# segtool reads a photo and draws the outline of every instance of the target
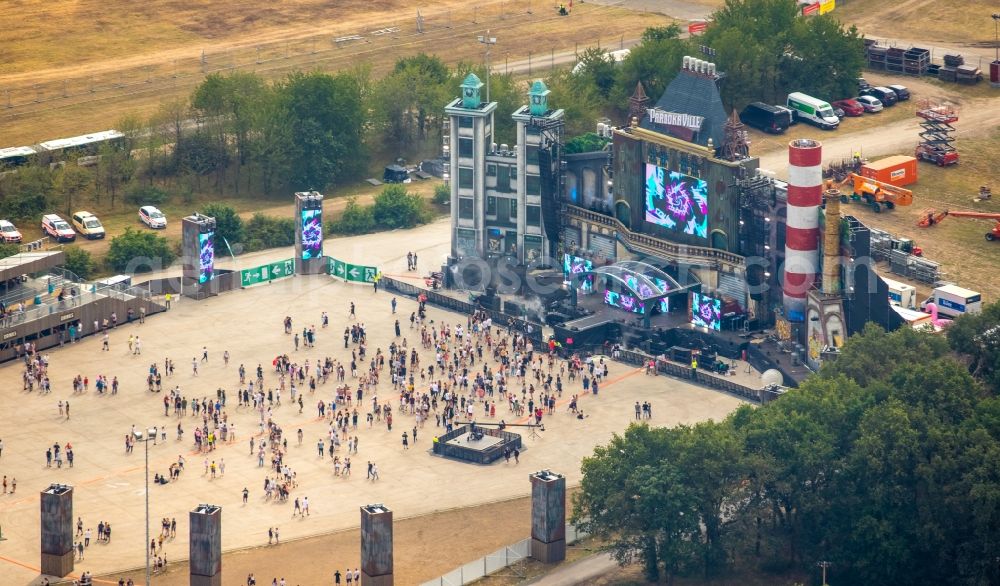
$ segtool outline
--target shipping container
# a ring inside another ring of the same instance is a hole
[[[865,163],[862,167],[860,174],[864,177],[900,187],[912,184],[917,181],[917,159],[911,156],[898,155],[872,162]]]

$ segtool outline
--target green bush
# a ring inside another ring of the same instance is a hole
[[[151,232],[139,231],[127,227],[124,233],[112,239],[107,257],[108,264],[115,270],[122,272],[144,272],[168,266],[175,259],[175,253],[166,239]]]
[[[420,195],[408,192],[403,184],[388,185],[377,195],[371,208],[374,222],[377,228],[382,229],[408,228],[425,223],[430,219],[430,214],[425,201]]]
[[[278,247],[293,246],[295,242],[296,223],[293,218],[280,218],[268,216],[257,212],[245,225],[244,230],[245,237],[243,249],[248,252]]]
[[[210,203],[203,206],[201,212],[204,215],[215,218],[216,224],[216,236],[223,239],[228,242],[230,247],[244,243],[245,237],[245,228],[243,220],[231,206],[217,203]]]
[[[44,195],[35,193],[37,194],[22,194],[6,197],[0,205],[0,212],[4,216],[12,219],[33,220],[38,218],[47,208],[47,203]]]
[[[0,178],[0,214],[9,219],[35,220],[46,210],[48,199],[55,197],[54,174],[47,166],[35,165],[29,165],[19,169],[18,172]]]
[[[449,185],[441,183],[435,187],[432,202],[437,205],[448,205],[450,202],[451,191]]]
[[[0,259],[9,257],[19,253],[20,251],[20,246],[17,244],[0,244]]]
[[[610,142],[610,139],[602,137],[595,133],[587,133],[575,137],[567,142],[564,150],[565,154],[570,154],[599,151],[603,150],[606,145]]]
[[[87,250],[74,246],[64,248],[66,259],[64,265],[66,269],[74,273],[86,281],[92,276],[96,269],[96,264],[91,255]]]
[[[372,211],[372,207],[361,206],[354,197],[349,198],[345,209],[339,221],[331,222],[329,226],[329,231],[344,234],[360,234],[372,232],[376,230],[376,226]]]
[[[167,201],[169,197],[168,192],[156,186],[150,185],[134,185],[126,190],[124,198],[127,203],[138,206],[153,205],[159,205]]]

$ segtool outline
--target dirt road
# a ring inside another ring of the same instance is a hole
[[[910,152],[918,141],[919,119],[915,116],[898,122],[856,133],[844,134],[830,133],[817,129],[814,134],[814,138],[822,142],[823,148],[824,164],[850,157],[853,152],[860,150],[867,157]],[[955,138],[961,139],[983,134],[1000,125],[1000,96],[992,98],[980,98],[966,101],[961,107],[959,121],[956,125]],[[787,179],[787,150],[779,149],[763,154],[760,158],[760,167],[774,172],[779,179]]]

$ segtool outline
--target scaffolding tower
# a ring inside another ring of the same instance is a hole
[[[953,145],[955,129],[952,125],[959,119],[957,113],[952,107],[944,105],[936,105],[926,101],[916,113],[922,120],[920,124],[922,130],[919,134],[921,140],[918,146],[918,150],[923,148],[939,153],[952,152],[956,150]]]

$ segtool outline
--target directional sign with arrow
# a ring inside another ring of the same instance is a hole
[[[278,262],[251,268],[249,269],[241,270],[241,285],[245,287],[261,283],[294,275],[294,259],[288,259]]]
[[[329,274],[349,282],[373,283],[378,272],[377,267],[373,267],[361,265],[355,265],[330,257],[329,260]]]

